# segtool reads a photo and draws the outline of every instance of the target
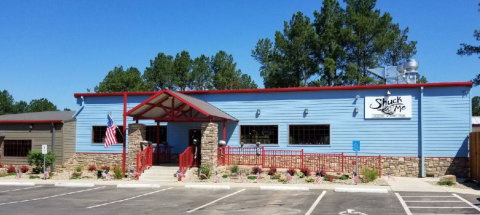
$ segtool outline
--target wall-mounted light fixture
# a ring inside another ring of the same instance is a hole
[[[359,112],[359,111],[357,107],[356,106],[354,110],[356,114],[357,113]]]
[[[390,96],[391,94],[389,90],[388,91],[387,89],[386,96]]]
[[[33,124],[30,124],[29,127],[29,129],[32,129],[33,128]]]
[[[360,95],[356,95],[356,97],[354,98],[359,99],[360,97]]]
[[[464,95],[468,95],[468,90],[465,90],[463,91]]]
[[[308,114],[309,112],[308,108],[307,110],[306,108],[304,111],[304,114]]]
[[[260,115],[261,112],[260,109],[257,109],[256,114],[259,115]]]

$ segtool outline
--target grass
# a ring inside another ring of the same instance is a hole
[[[36,175],[31,175],[30,174],[29,179],[39,179],[40,177]]]
[[[442,181],[438,182],[438,185],[445,185],[450,186],[455,185],[455,182],[453,182],[449,180],[444,180],[446,181]]]

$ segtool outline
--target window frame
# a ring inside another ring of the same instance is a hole
[[[281,127],[277,124],[266,124],[256,125],[246,124],[244,125],[239,125],[239,145],[242,145],[240,144],[242,141],[242,126],[276,126],[277,128],[276,137],[277,135],[277,143],[262,143],[259,145],[271,147],[275,147],[280,145],[279,142],[279,127]],[[245,143],[245,145],[256,145],[256,143]]]
[[[26,158],[28,157],[28,153],[27,152],[27,156],[5,156],[5,141],[30,141],[30,151],[34,150],[33,149],[34,141],[33,139],[23,138],[18,138],[12,139],[8,138],[10,139],[4,139],[1,144],[2,145],[1,149],[1,153],[2,157],[7,158]]]
[[[293,147],[297,146],[308,147],[327,147],[331,146],[332,142],[331,135],[331,124],[288,124],[288,134],[287,139],[288,143],[287,146]],[[290,137],[291,131],[290,127],[292,126],[328,126],[328,133],[329,143],[327,144],[292,144],[290,141]]]
[[[107,126],[105,125],[92,125],[91,128],[91,144],[97,145],[102,144],[106,144],[103,142],[95,142],[94,127],[105,127],[105,133],[106,131]],[[117,125],[117,126],[120,130],[121,131],[123,132],[123,125]],[[122,132],[123,138],[126,138],[124,134]],[[123,141],[119,142],[117,142],[117,144],[119,143],[123,143]],[[117,129],[117,134],[115,134],[119,136],[118,131]],[[118,140],[118,136],[117,136],[117,140]]]
[[[165,141],[167,141],[168,135],[167,137],[168,132],[167,128],[168,129],[166,125],[159,125],[161,131],[163,126],[165,130]],[[147,135],[148,133],[147,128],[150,127],[154,127],[156,129],[157,126],[155,125],[147,125],[145,131],[146,140],[148,141]],[[154,135],[156,140],[152,141],[151,140],[152,144],[157,144],[156,136],[156,132]],[[162,136],[162,132],[160,132],[160,144],[162,143],[161,136]]]

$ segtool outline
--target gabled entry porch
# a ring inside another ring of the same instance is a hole
[[[145,138],[145,126],[138,122],[142,120],[154,120],[157,124],[157,131],[161,122],[174,123],[187,123],[198,127],[190,127],[188,133],[188,138],[189,142],[188,146],[174,143],[168,143],[168,147],[173,147],[175,151],[183,151],[182,155],[188,154],[188,159],[191,163],[180,162],[183,166],[188,165],[188,166],[204,164],[211,165],[216,165],[218,146],[218,123],[222,123],[223,127],[223,135],[224,141],[226,134],[226,123],[230,121],[238,122],[238,120],[210,104],[202,100],[177,92],[169,90],[163,90],[158,92],[124,114],[134,119],[137,123],[129,125],[129,153],[135,154],[139,153],[139,156],[150,157],[151,161],[154,158],[162,161],[165,151],[160,142],[159,132],[157,132],[157,142],[154,151],[151,145],[149,150],[143,151],[141,143]],[[149,159],[137,159],[133,156],[129,156],[128,160],[129,170],[133,169],[143,171],[146,165],[150,165],[154,162],[141,162]],[[130,135],[135,133],[138,135]],[[188,151],[192,153],[184,153]],[[155,150],[155,155],[152,154]]]

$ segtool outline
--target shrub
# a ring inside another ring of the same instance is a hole
[[[0,163],[0,168],[3,168],[4,166],[4,164]]]
[[[286,183],[288,181],[284,178],[280,178],[279,180],[278,178],[278,182]]]
[[[43,172],[43,167],[39,166],[37,166],[32,169],[33,173],[38,174]]]
[[[29,179],[39,179],[40,177],[35,175],[31,175],[30,174]]]
[[[255,173],[260,172],[261,174],[262,170],[261,167],[260,167],[254,166],[256,167],[252,167],[252,174],[257,174]]]
[[[330,175],[326,175],[324,176],[323,177],[324,182],[325,181],[329,181],[332,182],[335,180],[335,177]]]
[[[233,173],[238,173],[239,171],[239,167],[236,165],[232,165],[234,166],[230,166],[230,172]]]
[[[296,175],[300,178],[304,178],[305,177],[304,173],[299,171],[299,172],[296,173]]]
[[[207,165],[201,165],[201,166],[198,170],[198,175],[200,176],[201,171],[204,175],[205,173],[205,176],[201,176],[201,179],[208,179],[210,176],[210,167]]]
[[[12,165],[10,165],[7,170],[7,173],[16,173],[16,170],[14,166]]]
[[[287,171],[289,174],[293,176],[296,172],[297,171],[293,168],[289,168]]]
[[[453,181],[447,180],[442,181],[438,182],[438,185],[446,185],[451,186],[455,184]]]
[[[369,182],[376,180],[378,176],[378,171],[368,168],[364,168],[361,170],[362,176],[363,174],[362,182],[366,183]]]
[[[282,177],[278,174],[273,174],[275,175],[271,175],[271,179],[274,180],[280,179]]]
[[[111,168],[105,165],[103,165],[99,168],[101,168],[101,170],[105,171],[109,171],[110,169]]]
[[[124,176],[124,174],[121,168],[119,167],[115,167],[113,171],[114,171],[113,177],[115,178],[113,179],[121,180]]]
[[[315,179],[311,178],[310,178],[306,179],[307,184],[308,183],[312,183],[315,182]]]
[[[27,173],[29,171],[29,167],[25,165],[21,166],[21,169],[20,169],[22,173]]]
[[[343,175],[338,178],[341,180],[347,180],[349,177],[347,175]]]
[[[253,175],[246,177],[251,180],[257,179],[257,177]]]
[[[77,166],[75,169],[76,172],[81,172],[82,171],[82,167],[81,166]]]
[[[6,175],[11,176],[13,176],[17,174],[15,172],[11,172]]]
[[[300,172],[302,172],[305,176],[309,177],[307,176],[310,176],[310,172],[311,173],[309,169],[306,167],[302,168],[301,167]]]
[[[82,172],[76,172],[72,173],[72,174],[70,178],[71,179],[80,179],[82,174]]]
[[[27,161],[29,165],[35,165],[36,167],[43,166],[43,162],[44,156],[40,150],[33,150],[29,152],[27,157]],[[46,167],[47,167],[51,166],[54,162],[56,157],[55,153],[49,152],[48,152],[45,157],[45,163]]]
[[[275,175],[275,174],[277,170],[276,168],[270,168],[268,174],[269,175]]]
[[[91,171],[96,171],[97,170],[96,165],[92,164],[90,166],[89,164],[88,170]]]
[[[228,178],[228,174],[223,174],[222,177],[224,178]]]

